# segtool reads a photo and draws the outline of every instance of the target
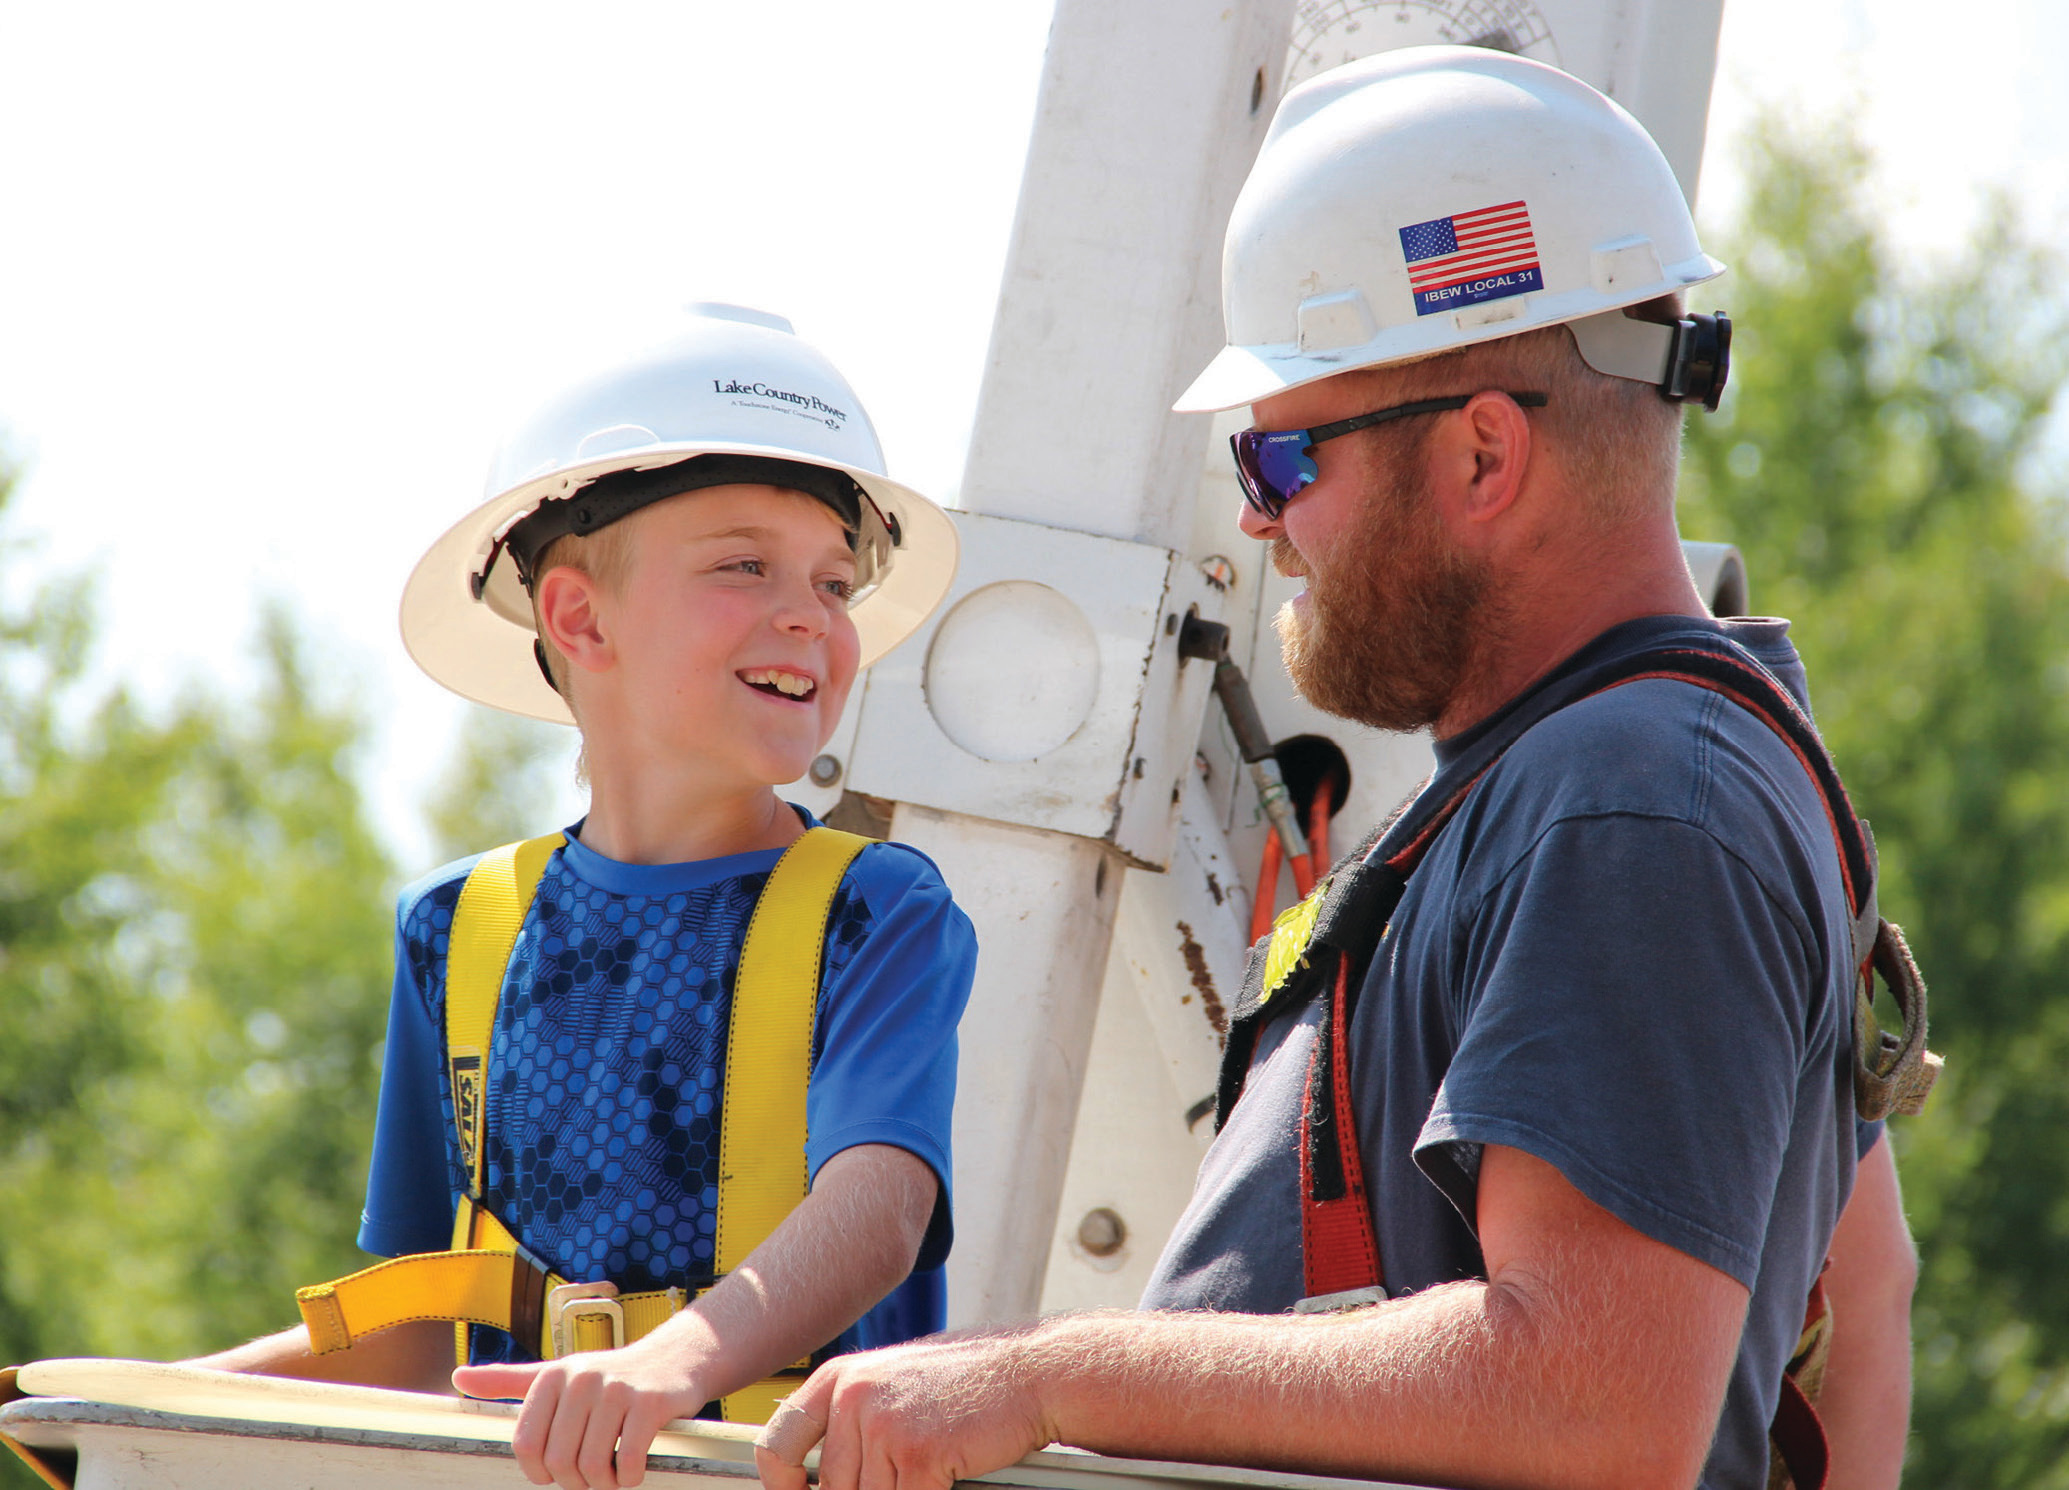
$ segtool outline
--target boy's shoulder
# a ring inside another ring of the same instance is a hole
[[[896,894],[917,891],[938,891],[946,897],[948,891],[938,868],[924,852],[907,844],[891,840],[871,840],[860,852],[848,869],[847,880],[865,894],[873,892]]]
[[[423,923],[433,920],[443,923],[436,928],[442,932],[449,925],[450,915],[468,876],[489,849],[450,861],[428,872],[406,885],[398,892],[396,918],[398,927],[405,931],[423,928]]]

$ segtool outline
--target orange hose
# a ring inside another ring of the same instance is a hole
[[[1314,864],[1327,867],[1332,861],[1328,846],[1330,819],[1334,811],[1333,782],[1325,774],[1318,784],[1308,813],[1310,826],[1308,835]]]
[[[1315,877],[1312,855],[1304,855],[1291,856],[1290,864],[1298,897],[1304,898],[1314,889]]]

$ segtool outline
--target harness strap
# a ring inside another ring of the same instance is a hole
[[[565,844],[565,836],[557,833],[499,847],[483,855],[466,879],[454,911],[448,939],[445,999],[446,1042],[455,1124],[472,1197],[479,1198],[483,1187],[484,1109],[488,1055],[504,977],[519,932],[551,855]]]
[[[542,1360],[614,1344],[644,1337],[679,1310],[692,1297],[682,1289],[593,1295],[612,1301],[569,1309],[570,1297],[561,1290],[596,1287],[570,1284],[525,1249],[494,1214],[464,1195],[459,1202],[453,1250],[393,1258],[332,1282],[298,1290],[297,1299],[316,1355],[349,1347],[354,1340],[403,1323],[424,1320],[453,1320],[462,1331],[471,1323],[502,1329],[528,1344]]]
[[[783,1221],[807,1193],[807,1085],[826,923],[845,870],[868,840],[822,827],[807,832],[784,853],[754,908],[744,940],[732,1001],[720,1136],[714,1267],[720,1277],[734,1271]]]
[[[565,840],[555,834],[484,854],[461,891],[448,944],[446,1009],[456,1128],[471,1184],[457,1206],[452,1250],[389,1260],[339,1280],[297,1291],[316,1354],[344,1348],[356,1338],[414,1319],[454,1319],[457,1352],[464,1364],[470,1323],[501,1328],[536,1346],[541,1359],[628,1343],[657,1328],[694,1297],[683,1289],[620,1295],[607,1284],[571,1283],[548,1271],[481,1202],[488,1054],[501,987],[515,941],[550,856]],[[816,827],[792,844],[773,869],[752,914],[736,974],[728,1048],[716,1215],[717,1271],[695,1295],[738,1266],[802,1200],[807,1190],[806,1096],[826,925],[839,884],[867,838]],[[806,1361],[721,1399],[726,1420],[762,1422],[810,1363]]]
[[[1350,960],[1338,956],[1332,999],[1325,1005],[1308,1076],[1307,1099],[1303,1107],[1301,1145],[1302,1239],[1307,1313],[1370,1301],[1384,1273],[1358,1155],[1358,1137],[1351,1102],[1346,1040],[1336,1034],[1346,1015]]]

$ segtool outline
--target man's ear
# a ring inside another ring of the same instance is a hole
[[[1510,513],[1519,497],[1532,451],[1533,431],[1522,408],[1503,393],[1488,391],[1475,395],[1456,417],[1445,420],[1431,446],[1432,473],[1440,503],[1461,538],[1470,542],[1473,531]]]
[[[600,587],[592,576],[570,565],[556,566],[538,579],[536,591],[538,619],[545,637],[571,665],[596,673],[608,669],[613,659],[612,643],[605,633]]]

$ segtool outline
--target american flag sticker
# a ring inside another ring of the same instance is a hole
[[[1425,315],[1544,288],[1526,203],[1517,201],[1402,227],[1399,231],[1418,315]]]

